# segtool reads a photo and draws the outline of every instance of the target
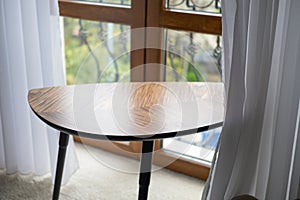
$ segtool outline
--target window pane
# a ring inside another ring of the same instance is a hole
[[[72,18],[64,18],[65,44],[66,72],[67,84],[78,84],[89,83],[104,82],[125,81],[129,81],[130,65],[130,57],[128,53],[130,50],[130,26],[110,23],[97,22]]]
[[[217,82],[221,82],[222,77],[221,66],[221,37],[213,35],[180,31],[176,31],[167,29],[165,33],[165,43],[166,47],[165,56],[165,64],[166,66],[163,77],[165,81],[182,81]],[[170,151],[174,153],[178,153],[188,157],[207,162],[211,162],[213,157],[216,146],[221,132],[221,127],[213,130],[203,132],[192,135],[184,136],[175,138],[165,139],[162,142],[162,148],[167,151]]]
[[[166,47],[165,61],[167,66],[164,75],[164,80],[169,81],[190,81],[213,82],[221,82],[221,37],[213,35],[180,31],[171,30],[167,30],[165,39]]]
[[[217,13],[221,13],[221,0],[167,0],[166,3],[166,8],[173,9],[189,11],[198,12],[206,12]]]
[[[164,150],[170,151],[174,153],[183,154],[184,156],[198,160],[204,161],[209,163],[212,162],[212,161],[219,137],[221,132],[221,128],[218,128],[213,130],[202,132],[197,134],[184,136],[175,138],[165,139],[163,141],[163,146]]]
[[[77,0],[80,1],[91,2],[100,3],[111,4],[120,5],[124,5],[128,6],[131,5],[131,0]]]

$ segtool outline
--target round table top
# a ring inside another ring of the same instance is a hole
[[[91,138],[97,139],[121,141],[129,141],[148,140],[172,137],[196,133],[221,126],[224,113],[223,100],[224,92],[223,83],[182,82],[137,82],[119,83],[108,83],[77,85],[53,87],[29,90],[28,99],[31,108],[40,119],[50,126],[65,133]]]

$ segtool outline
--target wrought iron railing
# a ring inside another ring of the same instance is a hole
[[[195,11],[208,12],[214,12],[221,13],[221,0],[167,0],[166,3],[166,8],[173,9],[179,9]]]

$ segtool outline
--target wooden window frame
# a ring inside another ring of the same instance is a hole
[[[165,0],[131,0],[131,6],[125,6],[70,0],[59,0],[60,15],[66,17],[81,18],[81,19],[130,25],[131,29],[146,27],[158,27],[178,30],[220,35],[222,34],[221,14],[215,14],[184,12],[165,8]],[[176,159],[178,156],[168,153],[161,149],[161,140],[155,140],[155,151],[153,159],[154,164],[163,166],[174,171],[178,172],[204,180],[206,180],[209,174],[210,168],[208,164],[202,163],[182,157],[180,159]],[[80,142],[109,151],[121,155],[136,159],[140,159],[141,146],[141,142],[130,142],[130,145],[117,142],[112,143],[108,141],[102,141],[75,137],[75,141]],[[162,50],[154,49],[140,49],[131,52],[131,68],[142,65],[145,63],[161,63],[163,54]],[[143,71],[139,71],[140,74],[131,75],[131,81],[151,81],[160,80],[160,71],[144,68]],[[159,32],[146,38],[145,34],[131,35],[131,47],[135,47],[136,43],[145,42],[154,42],[161,43],[163,39],[163,34]],[[145,69],[150,76],[145,77]]]

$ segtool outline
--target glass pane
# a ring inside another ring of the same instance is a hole
[[[77,0],[80,1],[90,2],[99,3],[109,4],[120,5],[124,5],[128,6],[131,5],[131,0]]]
[[[165,35],[165,44],[166,48],[165,55],[165,62],[164,81],[184,81],[192,82],[190,81],[207,82],[221,82],[222,78],[221,65],[221,37],[213,35],[180,31],[166,30]],[[219,128],[212,130],[191,135],[168,139],[164,139],[162,143],[162,148],[165,150],[181,154],[188,157],[207,162],[211,162],[213,157],[216,145],[220,136],[221,128]]]
[[[173,9],[197,12],[206,12],[217,13],[221,13],[221,0],[167,0],[166,3],[166,8]]]
[[[202,132],[197,134],[184,136],[176,138],[164,139],[163,142],[163,146],[164,150],[170,151],[174,153],[182,154],[187,157],[197,160],[205,161],[206,162],[211,163],[213,158],[216,146],[221,132],[221,128],[218,128],[213,130]],[[183,153],[182,150],[186,150]]]
[[[221,82],[221,38],[222,37],[208,34],[196,33],[180,31],[171,30],[167,30],[165,39],[166,43],[166,52],[165,56],[166,68],[163,79],[166,81],[190,81],[213,82]]]
[[[130,26],[110,23],[97,22],[72,18],[64,18],[65,53],[66,67],[66,72],[67,84],[78,84],[89,83],[104,82],[125,81],[129,81],[130,65],[130,57],[128,53],[130,50]]]

